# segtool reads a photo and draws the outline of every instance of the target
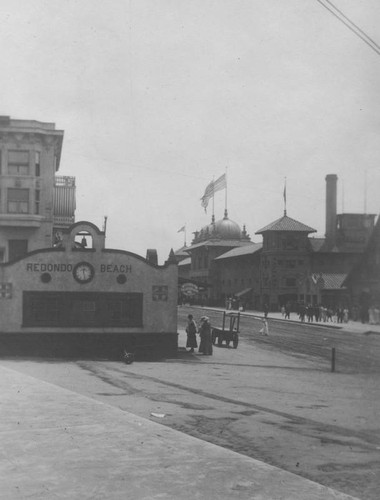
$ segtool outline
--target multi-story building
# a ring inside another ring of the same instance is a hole
[[[262,304],[267,304],[272,310],[287,303],[296,303],[300,300],[298,287],[310,271],[310,255],[311,251],[308,235],[316,230],[287,216],[286,211],[283,216],[255,233],[263,236],[263,247],[261,257],[261,290]]]
[[[0,120],[0,316],[0,339],[3,353],[70,356],[110,356],[120,359],[124,350],[139,356],[176,352],[178,339],[177,326],[177,262],[172,252],[163,266],[157,265],[157,251],[149,248],[145,258],[124,250],[107,249],[105,245],[106,232],[87,221],[75,222],[75,178],[56,176],[59,167],[64,131],[56,130],[54,124],[25,120],[15,120],[2,116]]]
[[[223,305],[227,297],[233,296],[248,307],[260,308],[267,303],[272,310],[276,310],[282,305],[289,303],[295,308],[298,303],[313,304],[322,303],[331,307],[352,304],[353,296],[345,286],[346,277],[360,260],[371,240],[371,236],[374,230],[376,216],[372,214],[337,213],[337,175],[331,174],[326,176],[326,232],[324,238],[308,236],[316,230],[288,216],[286,214],[255,233],[263,237],[263,244],[251,242],[244,229],[243,233],[237,224],[225,217],[222,221],[214,222],[197,232],[191,246],[183,251],[190,253],[191,260],[190,277],[204,282],[209,292],[198,299],[202,302],[206,300],[210,303]]]
[[[41,248],[52,247],[59,238],[60,231],[74,223],[75,201],[75,178],[55,175],[59,169],[64,131],[54,129],[56,124],[27,120],[12,119],[7,116],[0,116],[0,263],[18,260],[29,252]]]

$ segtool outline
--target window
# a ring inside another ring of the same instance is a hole
[[[284,281],[284,286],[287,287],[295,287],[296,285],[296,278],[285,278]]]
[[[40,190],[36,190],[35,193],[35,214],[39,214],[40,212]]]
[[[7,192],[8,194],[8,213],[29,213],[29,189],[8,188]]]
[[[35,153],[35,173],[36,177],[39,177],[40,175],[40,153],[41,152],[37,151]]]
[[[23,257],[24,257],[28,250],[28,240],[24,240],[19,239],[21,240],[9,240],[8,243],[8,249],[9,261],[12,261],[17,260]]]
[[[14,151],[10,150],[8,153],[8,174],[15,175],[29,175],[29,151],[18,151],[20,150]]]
[[[296,261],[294,260],[287,260],[286,263],[286,267],[291,268],[295,268],[296,266]]]

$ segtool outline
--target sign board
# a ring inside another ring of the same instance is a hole
[[[198,294],[198,286],[192,283],[184,283],[181,287],[181,292],[188,297],[192,297]]]

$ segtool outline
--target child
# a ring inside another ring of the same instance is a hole
[[[260,334],[267,336],[268,336],[269,333],[268,322],[266,318],[262,318],[263,326],[261,330],[260,329]]]

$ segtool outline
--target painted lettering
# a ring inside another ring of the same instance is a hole
[[[26,269],[27,271],[38,272],[71,272],[73,268],[72,264],[49,263],[27,263],[26,265]]]
[[[100,267],[100,272],[103,273],[131,273],[132,271],[132,266],[127,264],[119,264],[121,265],[113,264],[101,264]]]

